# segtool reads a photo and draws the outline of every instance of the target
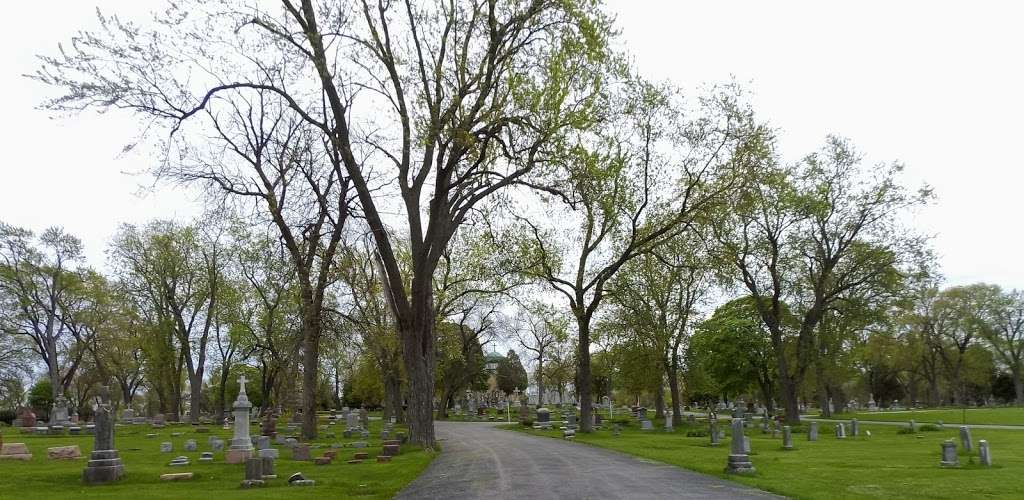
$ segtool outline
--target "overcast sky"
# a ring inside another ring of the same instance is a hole
[[[710,2],[610,0],[624,38],[640,72],[653,79],[671,81],[685,89],[735,78],[751,91],[758,114],[780,130],[781,150],[792,159],[817,149],[829,132],[851,138],[871,162],[899,160],[907,164],[907,183],[913,187],[926,182],[935,188],[939,199],[914,219],[922,232],[935,235],[934,245],[950,284],[984,281],[1024,289],[1024,269],[1019,258],[1023,241],[1020,206],[1024,167],[1020,147],[1024,142],[1024,53],[1024,3],[1007,1],[921,2]],[[0,127],[0,220],[37,230],[59,224],[83,239],[91,263],[103,265],[105,244],[121,222],[139,223],[157,217],[189,217],[199,212],[196,198],[166,185],[149,192],[152,180],[138,173],[150,167],[145,153],[120,154],[137,130],[130,118],[114,114],[55,117],[34,108],[49,91],[20,75],[36,70],[34,54],[53,51],[79,28],[94,26],[94,6],[136,20],[163,2],[66,0],[46,2],[44,24],[17,21],[41,16],[37,2],[10,2],[4,6],[8,23],[0,33],[0,81],[5,105]]]

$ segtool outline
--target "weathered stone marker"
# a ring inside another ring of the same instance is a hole
[[[841,422],[835,426],[835,430],[836,438],[839,439],[845,439],[846,437],[845,427],[844,423]]]
[[[859,435],[859,423],[857,419],[853,418],[850,423],[850,435],[853,437],[858,437]]]
[[[959,426],[959,433],[961,445],[968,453],[973,451],[973,445],[970,431],[969,427],[965,426]]]
[[[747,453],[744,432],[744,425],[742,419],[733,419],[731,427],[732,431],[731,448],[726,467],[724,472],[732,474],[752,474],[757,471],[752,464]]]
[[[991,466],[992,464],[990,451],[989,447],[989,443],[985,440],[979,440],[979,460],[982,466]]]
[[[791,426],[783,426],[782,430],[783,440],[783,449],[788,450],[794,450],[792,439]]]
[[[124,476],[124,467],[114,446],[114,433],[113,416],[111,412],[109,386],[100,386],[99,393],[94,404],[95,424],[94,445],[88,464],[82,473],[83,481],[87,484],[102,484],[116,481]]]
[[[262,470],[263,458],[248,458],[245,462],[245,478],[241,483],[241,488],[249,488],[263,486],[264,483]]]
[[[809,424],[808,437],[808,441],[817,441],[818,437],[818,421],[811,421]]]
[[[710,446],[715,447],[719,445],[719,432],[717,427],[717,423],[715,420],[711,420],[709,424]]]
[[[957,454],[956,445],[951,439],[945,441],[941,444],[942,458],[940,465],[944,467],[955,467],[959,465],[959,460]]]
[[[248,468],[247,460],[253,456],[254,449],[250,435],[250,410],[252,406],[247,397],[245,390],[246,379],[244,373],[238,380],[240,386],[239,393],[233,405],[234,425],[233,437],[230,442],[230,447],[225,456],[226,463],[237,464],[246,463]],[[255,476],[254,480],[261,480]]]
[[[277,477],[274,468],[274,458],[269,456],[264,456],[259,458],[262,460],[262,480],[274,479],[278,478]]]

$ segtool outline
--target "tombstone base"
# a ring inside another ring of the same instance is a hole
[[[959,461],[957,460],[955,461],[940,461],[940,466],[943,467],[959,467],[960,465]]]
[[[103,484],[116,481],[120,479],[124,476],[124,468],[116,450],[97,450],[92,452],[87,466],[82,472],[82,476],[83,482],[90,485]]]
[[[254,449],[229,449],[225,454],[225,462],[229,464],[244,464],[246,460],[254,456]]]
[[[241,488],[246,489],[260,487],[264,486],[265,482],[262,480],[243,480],[241,483]]]
[[[730,454],[728,458],[727,466],[724,471],[729,474],[752,474],[756,473],[756,470],[749,458],[749,456],[745,454],[740,455]]]

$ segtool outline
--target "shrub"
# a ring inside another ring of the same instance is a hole
[[[16,412],[12,409],[4,409],[0,411],[0,423],[5,423],[3,424],[11,425],[13,421],[16,417]]]
[[[532,427],[534,423],[534,421],[530,419],[525,419],[527,420],[522,420],[521,423],[524,427]]]
[[[936,432],[941,430],[938,426],[931,424],[923,424],[918,427],[918,431],[925,432]]]
[[[693,431],[688,431],[686,435],[688,437],[708,437],[708,432],[703,430],[691,430]]]

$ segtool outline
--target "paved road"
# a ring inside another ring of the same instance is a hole
[[[434,422],[443,452],[422,475],[398,495],[398,499],[492,499],[496,498],[535,499],[707,499],[780,498],[770,494],[717,478],[591,446],[497,429],[490,423]]]

